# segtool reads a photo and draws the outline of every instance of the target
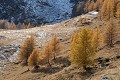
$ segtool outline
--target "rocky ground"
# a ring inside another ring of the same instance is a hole
[[[70,42],[70,38],[73,32],[78,29],[84,26],[86,26],[90,25],[94,32],[94,29],[96,24],[101,25],[102,23],[101,30],[101,32],[104,24],[100,21],[96,21],[96,15],[92,13],[89,13],[83,16],[79,16],[75,18],[56,24],[52,25],[46,25],[29,29],[15,30],[1,30],[0,33],[0,80],[120,80],[120,53],[119,55],[120,44],[118,43],[115,44],[113,48],[109,48],[105,46],[104,48],[100,48],[102,49],[97,53],[96,58],[97,63],[94,65],[89,68],[93,71],[86,73],[82,68],[74,67],[76,66],[71,66],[69,60],[69,56],[70,48],[69,50]],[[25,39],[29,37],[31,35],[29,34],[33,34],[36,36],[36,40],[37,46],[41,49],[45,44],[50,39],[53,34],[57,34],[58,37],[64,45],[64,49],[60,51],[56,61],[51,61],[52,66],[50,67],[47,66],[49,65],[40,66],[40,69],[35,73],[31,73],[28,68],[30,67],[22,67],[18,64],[15,64],[16,60],[17,62],[17,57],[16,57],[19,50]],[[90,17],[90,21],[92,22],[86,24],[82,24],[80,23],[80,19],[85,17]],[[118,41],[119,43],[119,38]]]

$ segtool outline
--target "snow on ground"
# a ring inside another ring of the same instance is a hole
[[[90,11],[92,12],[88,12],[87,14],[81,16],[81,18],[90,18],[97,17],[98,13],[97,11]]]

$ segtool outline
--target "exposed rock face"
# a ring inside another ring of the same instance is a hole
[[[8,64],[10,62],[16,63],[18,60],[17,55],[18,53],[20,48],[19,47],[19,46],[12,45],[8,45],[6,46],[0,47],[0,72],[3,71],[6,66],[6,64]]]
[[[72,8],[73,4],[69,2],[71,1],[69,0],[7,0],[0,2],[0,19],[7,19],[11,21],[22,22],[27,22],[40,23],[45,22],[43,23],[59,22],[70,18],[72,13]]]
[[[72,12],[72,17],[75,17],[81,15],[83,12],[84,14],[84,8],[85,2],[80,2],[75,5],[74,6]]]
[[[35,24],[48,23],[54,23],[58,22],[71,18],[72,14],[74,16],[79,15],[79,12],[83,12],[82,9],[83,4],[78,5],[77,3],[80,1],[86,1],[84,0],[2,0],[0,3],[0,19],[5,19],[11,21],[13,21],[17,23],[19,22],[23,23],[23,22],[27,23],[30,22]],[[74,5],[74,9],[73,7]],[[80,10],[82,11],[79,11]]]
[[[72,13],[72,17],[75,17],[80,15],[84,13],[85,2],[86,4],[87,0],[86,0],[78,0],[77,1],[73,7]],[[75,1],[76,1],[76,0],[75,0]]]
[[[19,46],[12,45],[8,45],[6,46],[0,47],[0,61],[3,60],[7,60],[11,62],[14,62],[16,59],[15,58],[19,50]]]

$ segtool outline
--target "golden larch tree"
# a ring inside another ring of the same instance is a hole
[[[35,46],[35,38],[32,34],[30,37],[31,38],[27,38],[24,43],[20,50],[19,54],[18,55],[20,62],[21,60],[21,65],[24,65],[22,66],[27,65],[28,65],[28,62],[27,61],[31,53],[32,53]]]
[[[93,57],[95,54],[95,50],[93,46],[92,45],[92,35],[89,29],[87,28],[83,28],[81,32],[79,32],[74,35],[73,35],[71,43],[71,47],[70,58],[71,63],[76,65],[81,66],[86,70],[86,68],[87,66],[92,64],[94,60],[93,61]]]
[[[10,28],[14,30],[16,30],[16,25],[13,21],[11,24],[11,27]]]
[[[37,48],[35,48],[32,53],[28,59],[28,65],[34,68],[32,68],[33,71],[38,69],[39,67],[39,49]]]
[[[53,35],[55,36],[53,36],[51,41],[50,42],[51,47],[52,51],[52,54],[54,58],[55,61],[56,58],[56,53],[58,53],[62,48],[60,44],[60,43],[59,39],[58,39],[56,34]]]
[[[117,8],[116,4],[116,0],[105,0],[102,7],[100,15],[101,19],[109,20],[111,18],[115,17],[116,11],[116,6]]]
[[[90,11],[94,10],[94,8],[95,2],[92,0],[89,5],[88,10],[89,13]]]
[[[104,39],[104,43],[108,46],[111,47],[113,47],[114,41],[114,39],[116,35],[115,28],[112,20],[108,22],[105,27]]]
[[[119,19],[120,17],[120,0],[118,0],[117,3],[117,8],[116,11],[117,9],[116,15]]]
[[[119,19],[120,17],[120,8],[119,8],[116,13],[116,15]]]
[[[27,28],[28,30],[28,28],[32,28],[32,27],[30,23],[28,23]]]
[[[85,4],[84,10],[85,14],[87,12],[89,12],[88,9],[90,4],[90,0],[88,0]]]
[[[93,33],[92,40],[92,44],[95,50],[98,51],[98,48],[100,44],[101,38],[100,40],[101,35],[100,37],[100,32],[99,27],[96,27],[96,28]]]
[[[42,52],[46,57],[47,62],[49,65],[50,66],[51,66],[50,61],[50,60],[52,57],[52,47],[49,42],[48,42],[43,50],[43,52]]]

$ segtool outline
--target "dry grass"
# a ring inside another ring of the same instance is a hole
[[[83,70],[80,68],[75,67],[71,66],[70,67],[69,57],[68,59],[70,50],[69,48],[70,44],[70,37],[72,33],[80,27],[83,27],[81,26],[77,26],[81,24],[79,22],[80,18],[79,16],[75,18],[65,21],[58,24],[52,25],[47,25],[40,27],[28,29],[18,30],[9,30],[5,32],[4,31],[0,32],[0,35],[4,36],[7,38],[5,42],[3,41],[4,45],[9,44],[10,44],[13,42],[17,45],[21,45],[23,41],[27,38],[28,38],[30,33],[38,33],[42,32],[48,35],[46,36],[42,36],[42,37],[39,35],[37,36],[36,41],[37,41],[40,48],[41,49],[43,48],[44,44],[50,40],[51,34],[52,34],[56,33],[58,36],[62,41],[62,43],[66,44],[64,46],[64,48],[61,52],[60,50],[60,54],[56,56],[57,60],[56,58],[57,61],[55,61],[51,60],[52,67],[48,67],[47,65],[43,65],[47,63],[46,57],[43,53],[40,53],[44,55],[39,56],[40,60],[41,58],[41,63],[40,68],[38,73],[34,73],[34,74],[29,71],[27,73],[26,70],[28,70],[28,67],[21,67],[18,65],[11,64],[7,64],[6,68],[5,69],[4,73],[0,73],[0,80],[83,80],[87,79],[89,80],[90,77],[85,76],[82,72]],[[96,70],[95,73],[96,75],[91,77],[93,78],[90,80],[99,80],[101,76],[101,75],[108,74],[110,70],[111,72],[110,74],[116,75],[114,74],[119,74],[118,70],[119,72],[120,62],[118,61],[114,61],[110,64],[111,66],[109,69],[108,67],[104,69]],[[119,45],[118,43],[116,47],[116,45],[112,48],[108,48],[106,47],[99,51],[97,57],[102,57],[107,58],[118,55],[119,53]],[[95,29],[96,25],[100,25],[100,33],[103,33],[103,30],[105,23],[106,22],[98,21],[97,20],[96,24],[92,24],[90,25],[91,29]],[[119,40],[120,39],[119,36],[117,40]],[[117,26],[119,26],[118,24]],[[12,41],[9,41],[10,40]]]

